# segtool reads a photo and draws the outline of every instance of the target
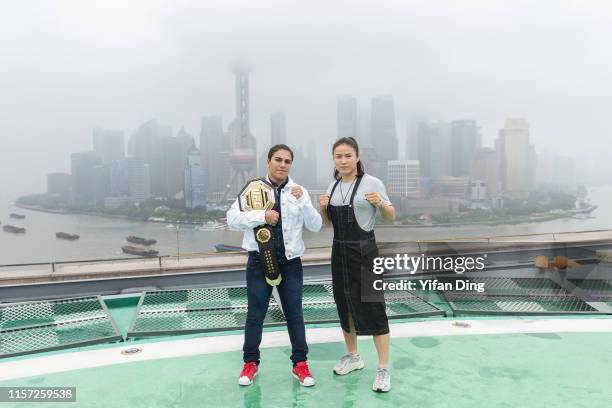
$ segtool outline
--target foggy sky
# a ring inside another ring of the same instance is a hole
[[[270,144],[269,113],[286,111],[289,145],[300,146],[309,138],[317,138],[320,157],[330,157],[329,147],[336,136],[336,99],[341,94],[356,95],[360,111],[368,112],[371,97],[390,94],[394,96],[401,159],[408,120],[476,119],[482,127],[484,144],[491,146],[506,117],[526,117],[531,125],[531,140],[538,150],[583,157],[612,158],[602,147],[610,145],[609,115],[612,111],[612,46],[612,5],[606,1],[330,1],[148,1],[29,1],[7,0],[0,3],[0,189],[7,199],[24,193],[45,192],[47,172],[70,172],[70,153],[92,150],[92,128],[124,129],[127,138],[141,123],[154,118],[178,131],[182,126],[198,140],[200,116],[222,114],[225,129],[234,116],[234,82],[230,67],[238,60],[250,66],[251,127],[260,147]],[[318,178],[327,180],[328,170]]]

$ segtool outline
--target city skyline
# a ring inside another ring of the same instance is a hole
[[[468,183],[486,188],[475,196],[496,200],[504,196],[510,198],[526,198],[529,192],[540,186],[553,186],[571,191],[585,182],[576,179],[579,173],[574,159],[568,156],[544,154],[538,155],[534,144],[529,143],[529,121],[524,118],[507,118],[493,147],[482,146],[478,123],[474,120],[438,121],[434,123],[420,122],[416,143],[416,160],[398,160],[397,156],[385,158],[377,151],[377,147],[364,142],[361,159],[367,161],[368,172],[382,179],[391,191],[396,189],[398,196],[417,198],[443,196],[466,198],[470,195]],[[171,126],[158,124],[156,119],[145,122],[132,133],[128,142],[129,157],[125,158],[123,131],[93,128],[93,151],[71,153],[72,193],[64,191],[66,173],[47,173],[47,191],[65,197],[71,195],[71,201],[83,204],[96,202],[111,206],[151,197],[184,198],[186,207],[193,206],[192,189],[197,188],[201,197],[207,197],[210,203],[225,202],[233,172],[228,146],[221,149],[223,154],[210,150],[210,146],[236,136],[236,120],[230,123],[227,132],[223,132],[221,117],[203,117],[200,142],[204,147],[201,154],[193,137],[182,128],[175,136],[171,136]],[[314,142],[309,140],[306,155],[302,146],[295,148],[294,160],[303,164],[294,169],[291,177],[310,189],[317,190],[325,187],[317,181],[318,165]],[[143,187],[132,182],[135,160],[150,169],[150,196],[140,195]],[[284,142],[285,116],[283,112],[275,112],[271,114],[270,144]],[[411,177],[417,176],[420,187],[415,188],[413,179],[406,187],[397,177],[397,169],[407,164],[417,171],[410,170]],[[378,141],[384,137],[392,120],[372,127],[373,140]],[[384,100],[384,117],[390,119],[393,115],[392,97],[374,97],[372,102]],[[259,173],[265,174],[265,150],[260,155]],[[387,170],[395,172],[394,182],[387,177]],[[110,151],[116,157],[112,160],[104,160]],[[199,170],[192,176],[192,161]],[[197,161],[191,160],[192,152],[197,152]],[[539,156],[543,158],[543,165],[538,169]],[[338,115],[339,130],[343,118]],[[217,187],[208,188],[216,183]],[[199,198],[204,204],[206,199]]]
[[[265,2],[259,7],[238,1],[171,9],[155,2],[134,3],[127,7],[111,1],[93,8],[85,4],[62,2],[6,5],[0,16],[3,43],[0,106],[1,162],[21,176],[18,182],[8,173],[0,175],[3,195],[11,197],[45,190],[45,174],[70,171],[68,152],[90,151],[92,128],[121,130],[127,138],[136,127],[152,118],[171,125],[174,134],[182,127],[197,138],[201,117],[222,115],[225,129],[235,114],[231,66],[236,59],[244,60],[251,71],[251,129],[259,147],[268,144],[270,112],[285,112],[288,144],[305,147],[309,139],[315,141],[321,180],[326,180],[331,163],[330,146],[337,133],[337,96],[353,94],[359,107],[368,106],[375,95],[389,95],[394,97],[399,159],[405,158],[406,135],[415,121],[476,120],[482,129],[483,145],[491,146],[506,118],[521,117],[529,119],[531,140],[539,153],[573,156],[578,164],[599,162],[607,170],[606,153],[597,148],[607,140],[606,114],[611,104],[606,96],[612,88],[606,68],[612,56],[604,41],[612,31],[610,5],[603,1],[589,7],[573,2],[472,2],[469,17],[462,13],[463,6],[444,1],[439,4],[388,2],[386,7],[373,7],[359,1],[345,14],[339,4],[330,4],[324,13],[320,3],[291,7],[278,2]],[[238,23],[229,28],[217,23],[232,14]],[[320,28],[311,30],[309,18],[318,21]],[[113,30],[108,31],[107,20],[114,20]],[[239,7],[242,11],[239,16],[231,13]]]

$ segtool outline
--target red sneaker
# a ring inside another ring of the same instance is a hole
[[[239,378],[238,383],[243,386],[252,385],[254,377],[258,374],[258,365],[254,362],[248,362],[244,364],[244,365]]]
[[[315,385],[315,381],[310,371],[308,365],[305,361],[302,362],[298,362],[292,371],[293,375],[300,383],[302,385],[307,387]]]

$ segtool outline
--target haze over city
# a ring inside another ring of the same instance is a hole
[[[201,116],[222,115],[224,129],[235,117],[234,79],[231,69],[237,61],[249,67],[251,131],[257,140],[259,153],[270,145],[270,112],[286,112],[288,144],[305,148],[307,140],[316,139],[320,181],[329,181],[331,164],[329,148],[336,137],[336,107],[338,95],[355,95],[360,113],[358,136],[367,141],[371,97],[393,95],[400,157],[404,156],[406,135],[421,121],[472,119],[479,123],[484,145],[491,146],[506,118],[521,117],[529,120],[531,141],[539,154],[545,151],[572,156],[579,162],[601,164],[590,170],[600,174],[610,155],[601,149],[609,139],[608,113],[611,109],[612,74],[609,69],[612,52],[606,44],[612,33],[612,6],[607,2],[556,1],[468,2],[383,1],[359,2],[218,1],[192,2],[130,1],[5,2],[0,9],[0,159],[4,171],[0,172],[1,195],[6,198],[45,191],[47,172],[70,172],[70,153],[91,150],[93,128],[122,129],[127,139],[138,126],[152,118],[172,127],[174,135],[183,127],[198,140]]]

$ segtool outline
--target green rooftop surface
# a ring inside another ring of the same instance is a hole
[[[543,334],[471,335],[460,336],[393,338],[391,344],[392,391],[385,395],[370,391],[376,363],[376,354],[371,339],[364,339],[359,342],[360,351],[366,362],[365,369],[345,376],[337,376],[332,373],[332,367],[345,350],[342,343],[311,344],[309,356],[310,367],[318,382],[313,388],[302,388],[290,374],[289,347],[267,348],[262,350],[261,372],[251,387],[239,387],[237,379],[241,366],[241,351],[122,364],[1,382],[0,386],[75,386],[77,390],[77,403],[0,403],[0,407],[147,407],[375,407],[382,406],[443,407],[609,407],[612,400],[610,369],[612,365],[612,333],[549,333]]]

